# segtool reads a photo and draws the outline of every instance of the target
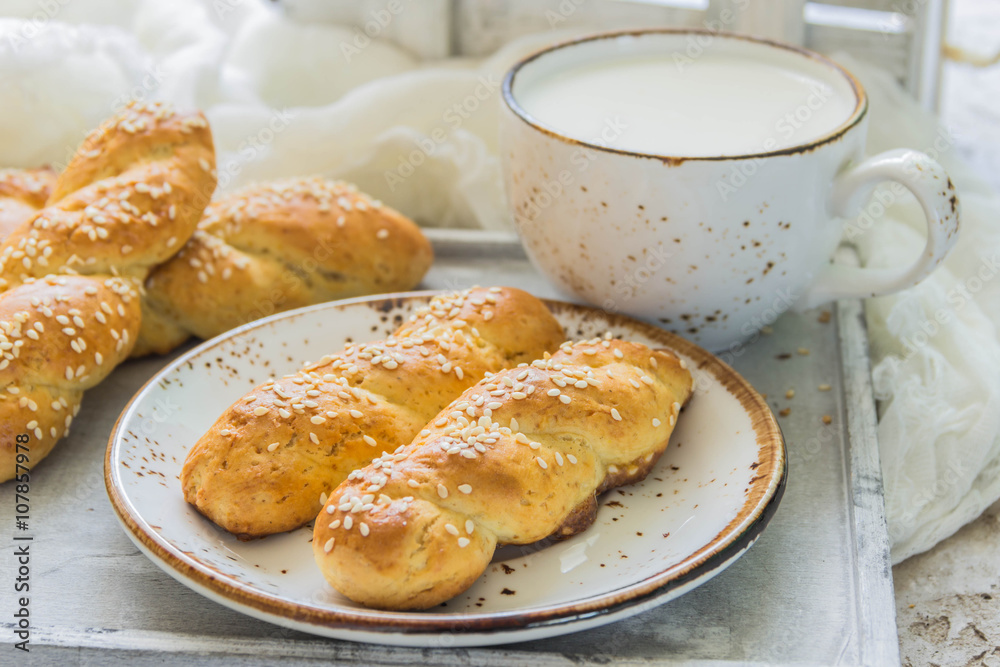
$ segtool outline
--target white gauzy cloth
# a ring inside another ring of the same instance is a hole
[[[392,44],[356,39],[356,31],[331,25],[304,25],[288,20],[263,0],[94,0],[82,3],[6,0],[0,27],[0,166],[64,165],[84,134],[128,100],[163,100],[204,109],[211,121],[217,149],[220,193],[259,179],[319,173],[348,180],[428,226],[508,229],[496,142],[501,75],[517,57],[556,37],[554,33],[521,39],[482,62],[456,60],[424,64]],[[1000,252],[1000,197],[990,191],[951,154],[953,140],[882,72],[842,57],[867,86],[871,98],[870,153],[907,145],[934,154],[947,167],[961,193],[963,230],[957,249],[945,265],[919,287],[867,303],[876,391],[881,402],[879,433],[893,556],[896,561],[930,547],[973,518],[1000,496],[1000,349],[1000,285],[996,253]],[[893,198],[864,233],[853,238],[868,266],[895,266],[914,259],[922,245],[921,214],[911,197]]]

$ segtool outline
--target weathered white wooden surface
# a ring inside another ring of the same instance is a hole
[[[490,649],[395,649],[314,638],[246,617],[201,597],[164,574],[134,548],[116,521],[105,494],[102,473],[105,444],[116,417],[131,396],[168,359],[156,358],[127,363],[87,396],[72,436],[31,475],[31,573],[32,653],[25,655],[13,650],[13,485],[1,487],[0,634],[0,664],[150,665],[154,664],[215,665],[311,664],[320,660],[339,664],[558,665],[584,664],[669,665],[751,664],[898,665],[892,593],[862,327],[856,309],[839,322],[819,323],[817,312],[780,317],[772,333],[732,355],[732,364],[766,395],[775,411],[792,408],[779,420],[788,443],[789,478],[784,500],[771,524],[747,555],[712,581],[677,600],[615,625],[563,638]],[[457,288],[475,284],[510,284],[553,296],[513,244],[485,244],[458,252],[439,241],[437,262],[425,284],[431,288]],[[842,376],[838,327],[844,342],[846,378]],[[830,383],[833,391],[818,391],[818,385]]]

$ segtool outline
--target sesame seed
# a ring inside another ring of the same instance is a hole
[[[286,419],[290,418],[291,414],[289,411],[283,408],[279,408],[279,414],[282,418]]]
[[[368,536],[370,532],[368,525],[364,522],[360,522],[359,530],[362,536]]]
[[[363,413],[357,410],[351,410],[350,413],[351,417],[356,418],[354,419],[359,419],[363,417]]]
[[[677,411],[678,413],[681,408],[681,404],[678,402],[673,402],[671,406],[671,410],[676,413]]]
[[[439,483],[437,486],[437,492],[440,497],[444,499],[448,497],[448,490],[444,485]]]
[[[662,422],[657,418],[653,418],[652,420],[652,424],[655,428],[660,426]]]
[[[491,402],[486,405],[487,408],[491,410],[495,410],[500,408],[504,405],[500,402]]]
[[[637,389],[641,387],[640,383],[635,380],[634,378],[630,378],[629,381],[632,386]]]
[[[679,359],[679,364],[682,369],[687,369],[687,364],[685,360],[683,359]]]
[[[669,426],[673,426],[676,422],[676,416],[674,415],[670,415],[668,419]]]
[[[611,411],[611,415],[615,421],[622,421],[622,418],[617,408],[612,408]]]
[[[524,400],[527,396],[528,395],[523,392],[516,392],[516,391],[511,393],[511,397],[515,400]]]
[[[558,465],[560,466],[564,465],[563,457],[562,457],[561,453],[557,452],[555,452],[555,458]]]
[[[445,530],[450,534],[454,536],[459,536],[460,532],[454,525],[450,523],[445,523]]]
[[[460,492],[464,494],[469,494],[473,491],[471,485],[467,484],[462,484],[457,487]]]
[[[542,445],[538,442],[534,441],[530,441],[528,444],[530,448],[534,450],[538,450],[541,446]]]
[[[338,528],[341,524],[341,519],[337,519],[333,521],[327,526],[331,529],[335,529]]]
[[[513,431],[518,431],[519,429],[519,423],[516,419],[512,417],[510,421],[510,424],[509,428]]]
[[[560,389],[556,388],[552,389],[551,389],[547,392],[546,392],[548,396],[553,397],[559,396],[561,393]]]
[[[322,424],[326,422],[326,418],[318,415],[315,415],[310,418],[310,423],[317,425]]]
[[[388,237],[390,233],[385,229],[381,229],[383,230],[379,230],[376,234],[376,238],[382,240]]]
[[[817,387],[819,391],[830,391],[831,389],[832,388],[830,384],[821,384]]]
[[[350,530],[353,525],[353,518],[349,515],[344,518],[343,522],[343,526],[345,530]]]
[[[579,461],[577,459],[573,454],[567,454],[567,459],[568,459],[570,463],[575,464]]]
[[[624,355],[620,349],[616,348],[613,352],[614,356],[618,359],[623,359]]]
[[[644,375],[642,375],[640,379],[644,384],[650,385],[654,384],[654,380],[648,376]]]
[[[612,474],[619,472],[619,470],[617,466],[613,464],[608,466],[608,472]]]
[[[571,401],[571,397],[567,395],[560,395],[559,398],[560,401],[565,404],[569,404]]]
[[[268,410],[266,407],[260,406],[256,408],[255,408],[253,412],[254,416],[262,416],[266,414],[267,414]]]
[[[280,443],[278,442],[274,442],[267,446],[267,451],[271,452],[275,451],[280,445]]]
[[[548,467],[547,463],[545,461],[542,457],[536,457],[536,461],[541,468],[543,469],[547,469]]]
[[[366,444],[370,446],[376,446],[376,440],[372,437],[366,434],[364,436],[363,434],[363,439]]]

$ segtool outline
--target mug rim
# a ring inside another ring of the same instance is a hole
[[[627,156],[656,159],[673,166],[689,161],[719,161],[752,159],[793,155],[808,152],[839,139],[860,123],[867,113],[868,105],[868,96],[863,86],[851,72],[826,56],[802,47],[779,41],[734,32],[703,29],[679,28],[641,28],[598,32],[554,43],[523,57],[507,70],[503,80],[501,90],[505,104],[518,118],[536,130],[561,141],[599,151]],[[673,156],[647,152],[640,152],[605,146],[568,136],[544,125],[530,114],[519,104],[512,91],[514,80],[523,67],[549,53],[579,44],[627,36],[639,37],[659,34],[690,35],[704,35],[751,42],[770,47],[792,52],[815,61],[837,72],[845,78],[856,95],[856,105],[847,119],[829,132],[807,142],[775,150],[735,155],[690,156],[677,155]]]

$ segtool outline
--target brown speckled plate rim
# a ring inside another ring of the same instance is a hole
[[[729,565],[756,540],[776,510],[784,491],[787,469],[785,446],[779,425],[764,399],[746,380],[714,355],[678,336],[629,317],[571,303],[542,299],[557,317],[568,310],[583,316],[583,322],[596,316],[613,328],[630,328],[695,361],[697,368],[712,375],[738,400],[751,419],[759,450],[758,466],[742,508],[733,520],[703,547],[658,574],[616,590],[567,603],[538,608],[487,613],[389,612],[362,608],[336,611],[288,601],[229,578],[157,536],[122,493],[116,460],[124,418],[148,388],[189,361],[246,332],[269,326],[276,321],[299,316],[309,311],[336,310],[360,304],[385,312],[411,301],[427,301],[441,291],[420,291],[355,298],[320,304],[278,314],[249,323],[196,346],[160,370],[140,388],[125,407],[111,432],[105,458],[105,485],[112,506],[124,529],[173,577],[197,590],[202,588],[237,605],[249,607],[265,615],[323,628],[383,633],[426,634],[470,634],[558,625],[616,612],[653,601],[690,582]]]
[[[633,157],[657,159],[671,166],[689,162],[733,161],[793,155],[808,152],[826,144],[837,140],[860,123],[867,113],[868,97],[863,85],[851,72],[831,59],[811,50],[784,42],[729,31],[686,28],[641,28],[601,32],[580,36],[555,43],[529,54],[518,61],[507,71],[501,85],[502,98],[506,106],[522,121],[537,131],[564,142],[597,151]],[[513,94],[514,81],[522,68],[537,59],[551,52],[585,43],[628,36],[637,37],[648,35],[682,35],[687,34],[750,42],[794,53],[827,66],[845,78],[856,96],[855,105],[851,113],[842,123],[826,134],[804,143],[769,151],[732,155],[692,156],[671,156],[633,151],[606,146],[567,136],[546,125],[531,115],[522,107]]]

